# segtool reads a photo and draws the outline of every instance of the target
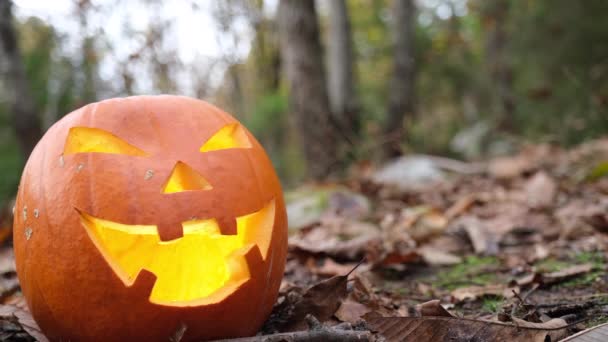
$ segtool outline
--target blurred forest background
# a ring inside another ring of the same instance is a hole
[[[525,142],[547,142],[570,145],[608,133],[608,2],[603,0],[325,0],[228,0],[224,1],[186,0],[64,0],[56,1],[0,0],[0,204],[13,197],[26,156],[46,129],[68,112],[91,102],[117,96],[164,93],[183,94],[211,101],[236,116],[252,131],[268,151],[286,187],[310,178],[320,180],[346,174],[351,167],[372,164],[405,153],[432,153],[470,160],[511,153]]]

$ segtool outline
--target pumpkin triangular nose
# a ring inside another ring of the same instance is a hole
[[[176,163],[170,176],[163,187],[162,193],[172,193],[197,190],[208,190],[212,189],[211,184],[199,173],[181,161]]]

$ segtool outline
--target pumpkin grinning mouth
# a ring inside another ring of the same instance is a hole
[[[275,201],[272,200],[260,210],[243,216],[236,217],[237,235],[222,235],[216,219],[193,220],[182,222],[183,237],[169,241],[161,241],[156,225],[130,225],[97,218],[78,209],[81,221],[90,238],[114,272],[127,287],[133,285],[141,270],[145,269],[155,275],[156,279],[149,298],[150,302],[163,305],[180,306],[187,306],[195,303],[220,301],[216,295],[228,295],[250,278],[249,268],[245,256],[249,250],[257,245],[263,258],[266,259],[275,219]]]

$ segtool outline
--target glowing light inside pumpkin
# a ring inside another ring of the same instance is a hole
[[[200,152],[205,152],[233,148],[251,148],[251,144],[245,130],[238,124],[235,123],[224,126],[207,141],[203,145],[200,149]]]
[[[128,155],[135,156],[147,156],[147,154],[143,151],[110,133],[100,129],[85,127],[72,127],[69,132],[64,149],[64,154],[86,153],[91,152]]]
[[[264,259],[266,258],[274,224],[275,204],[272,200],[268,205],[254,213],[236,218],[237,224],[237,235],[222,235],[215,219],[186,221],[182,223],[183,237],[169,241],[161,241],[155,225],[127,225],[97,218],[79,211],[82,222],[93,242],[117,275],[126,286],[132,286],[140,270],[145,269],[155,274],[157,278],[149,298],[152,303],[176,306],[201,305],[201,301],[210,303],[219,301],[251,277],[244,256],[250,248],[257,244]]]
[[[163,188],[162,193],[172,193],[196,190],[209,190],[213,188],[206,179],[201,175],[183,162],[178,162],[175,166],[168,180]]]

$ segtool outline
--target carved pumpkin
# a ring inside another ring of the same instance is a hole
[[[51,127],[34,150],[23,172],[15,209],[14,243],[18,273],[24,295],[34,317],[50,339],[68,341],[166,341],[184,331],[183,341],[253,335],[268,316],[276,299],[285,264],[286,246],[286,215],[279,181],[264,150],[248,131],[231,116],[202,101],[178,96],[142,96],[108,100],[86,106],[68,115]]]

